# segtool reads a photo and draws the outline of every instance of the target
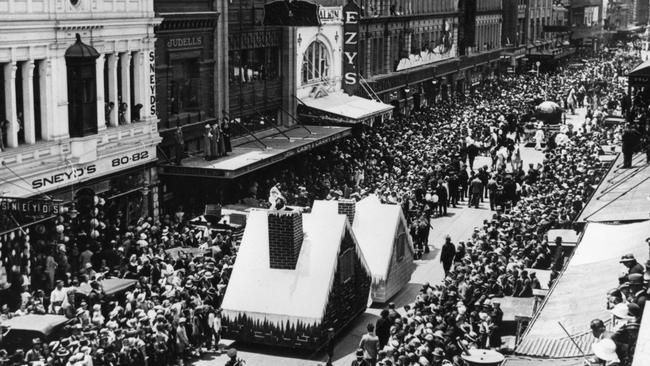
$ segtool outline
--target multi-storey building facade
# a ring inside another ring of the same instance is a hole
[[[459,55],[458,45],[459,29],[459,11],[457,1],[446,0],[433,2],[423,1],[380,2],[374,1],[361,1],[362,9],[368,9],[360,20],[359,52],[358,71],[384,103],[391,103],[397,106],[398,110],[407,111],[413,108],[418,108],[423,101],[432,102],[436,95],[440,93],[440,87],[436,88],[432,83],[433,79],[444,76],[444,91],[447,96],[455,81],[447,77],[458,69],[450,64],[445,68],[442,64],[456,60]],[[444,68],[436,72],[436,66]]]
[[[236,119],[249,130],[253,131],[268,127],[270,122],[277,124],[286,121],[281,111],[283,99],[291,96],[283,94],[283,68],[289,61],[288,56],[282,54],[283,48],[283,28],[276,26],[264,26],[264,10],[265,0],[238,0],[229,4],[227,15],[228,37],[227,47],[228,51],[228,81],[227,85],[228,105],[225,109],[231,119]],[[245,132],[235,128],[236,134]]]
[[[191,0],[181,2],[174,0],[154,0],[154,6],[157,16],[163,20],[156,28],[156,90],[158,98],[157,111],[160,119],[159,128],[164,140],[162,146],[166,155],[171,155],[170,148],[173,143],[173,132],[178,125],[182,128],[185,141],[185,146],[188,151],[202,151],[202,134],[206,124],[214,124],[219,118],[226,105],[225,89],[221,85],[227,84],[226,71],[227,53],[225,49],[227,34],[227,27],[223,17],[227,0]]]
[[[158,133],[154,71],[155,67],[154,28],[159,22],[154,13],[152,0],[118,1],[35,0],[29,1],[0,0],[0,84],[0,119],[3,123],[4,150],[0,154],[3,167],[0,171],[0,195],[15,197],[44,197],[73,201],[76,193],[82,187],[89,188],[96,194],[104,196],[115,210],[122,212],[125,220],[157,211],[156,172],[152,165],[156,158],[156,146],[161,141]]]
[[[603,0],[572,0],[569,6],[569,19],[572,30],[572,42],[579,46],[598,47],[598,43],[603,34]]]

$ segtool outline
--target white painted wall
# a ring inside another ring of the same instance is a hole
[[[333,92],[341,90],[342,70],[342,64],[343,30],[342,23],[337,23],[323,25],[319,27],[296,27],[296,39],[300,38],[301,42],[296,48],[296,67],[295,71],[296,79],[296,96],[301,99],[308,98],[312,90],[318,83],[311,83],[303,85],[302,80],[302,71],[303,57],[308,47],[315,41],[319,40],[325,45],[329,53],[329,60],[328,91]]]

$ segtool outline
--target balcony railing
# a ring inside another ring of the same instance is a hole
[[[96,135],[82,138],[72,138],[55,141],[40,141],[32,145],[21,145],[15,148],[9,148],[0,153],[0,161],[16,171],[28,171],[37,167],[52,164],[59,164],[63,161],[68,160],[73,161],[79,159],[73,156],[72,144],[81,140],[92,142],[88,146],[96,147],[96,151],[91,154],[100,157],[111,153],[115,150],[121,150],[129,146],[151,146],[160,142],[160,137],[158,133],[156,122],[137,122],[131,124],[108,128],[101,131]]]

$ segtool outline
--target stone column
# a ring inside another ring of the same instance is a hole
[[[127,124],[131,122],[131,82],[130,78],[131,56],[131,52],[125,52],[120,54],[121,78],[121,87],[122,103],[126,103],[125,118]]]
[[[138,51],[133,53],[133,80],[132,80],[134,87],[134,104],[133,108],[136,104],[140,104],[143,106],[140,110],[140,121],[145,117],[144,111],[145,99],[144,86],[145,88],[144,69],[145,64],[144,62],[145,56],[143,51]]]
[[[29,60],[21,63],[22,79],[23,121],[25,142],[28,144],[34,144],[36,141],[35,131],[34,100],[33,82],[34,60]]]
[[[7,147],[18,147],[18,130],[17,117],[16,94],[15,82],[17,67],[16,62],[10,62],[5,64],[3,69],[4,75],[5,112],[5,117],[9,122],[6,133],[7,133]]]
[[[54,114],[54,109],[52,93],[52,68],[51,61],[46,59],[38,62],[39,72],[40,109],[41,119],[41,138],[46,141],[52,140],[54,123],[53,112]]]
[[[67,71],[67,67],[66,62],[63,56],[52,59],[53,91],[53,97],[55,101],[53,137],[63,139],[69,137],[69,114],[68,107],[69,103],[68,98]]]
[[[96,87],[97,119],[97,127],[98,131],[106,130],[106,124],[105,101],[104,88],[105,90],[104,81],[104,77],[105,55],[101,54],[96,60]]]
[[[118,106],[117,73],[117,53],[113,53],[108,55],[108,74],[109,94],[107,97],[107,102],[112,102],[114,106],[110,114],[109,126],[114,127],[118,125],[118,112],[119,104]]]

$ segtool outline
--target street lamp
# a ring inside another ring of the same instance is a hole
[[[539,78],[539,70],[541,63],[540,61],[536,61],[535,65],[536,65],[537,78],[538,76]]]

